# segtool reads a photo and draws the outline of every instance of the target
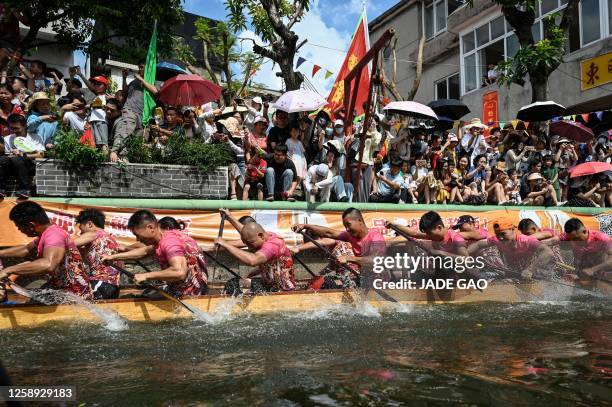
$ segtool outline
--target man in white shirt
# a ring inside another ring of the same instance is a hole
[[[268,102],[264,103],[261,97],[257,96],[251,100],[250,105],[247,105],[248,112],[246,114],[244,120],[244,124],[250,133],[254,131],[255,119],[259,116],[264,116],[267,120],[268,116]]]
[[[43,140],[36,134],[31,134],[27,133],[26,119],[23,115],[13,114],[8,117],[9,126],[12,132],[11,135],[0,138],[0,199],[4,199],[6,192],[6,181],[9,176],[14,176],[16,179],[16,195],[20,198],[25,199],[29,198],[32,185],[31,180],[30,173],[34,166],[34,159],[42,157],[45,150],[45,146]]]
[[[311,166],[308,170],[303,182],[306,194],[307,202],[312,203],[317,202],[317,195],[319,198],[318,202],[329,202],[330,198],[333,181],[333,175],[327,164],[322,163],[320,164]]]

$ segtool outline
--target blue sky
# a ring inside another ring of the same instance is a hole
[[[326,80],[324,78],[326,69],[335,74],[339,69],[342,62],[351,37],[356,27],[362,7],[362,0],[313,0],[311,4],[311,9],[302,22],[297,24],[294,29],[300,37],[308,39],[307,43],[299,52],[298,56],[302,56],[309,61],[300,66],[300,71],[306,75],[320,93],[326,96],[334,81],[335,75]],[[196,14],[220,20],[226,20],[226,12],[223,0],[185,0],[184,7],[186,11]],[[263,65],[255,78],[256,82],[261,82],[272,88],[280,88],[281,84],[271,63]],[[366,2],[368,19],[370,21],[397,3],[400,0],[371,0]],[[315,77],[311,78],[313,63],[324,67]],[[242,37],[257,39],[255,34],[250,29],[238,35]]]

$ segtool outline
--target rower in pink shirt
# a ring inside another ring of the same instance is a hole
[[[153,280],[161,280],[167,283],[169,293],[175,297],[194,296],[207,293],[207,273],[205,263],[200,253],[199,247],[195,240],[182,231],[174,229],[167,230],[161,228],[159,223],[154,214],[146,210],[141,210],[134,213],[128,221],[128,227],[137,238],[139,242],[144,243],[144,247],[137,248],[127,252],[104,256],[103,260],[107,262],[117,260],[126,260],[142,258],[153,254],[158,261],[162,270],[136,274],[135,279],[136,283]]]
[[[374,257],[379,256],[384,256],[386,253],[386,243],[383,235],[377,230],[368,228],[360,211],[355,208],[349,208],[343,212],[342,219],[345,230],[339,231],[323,226],[308,224],[297,224],[292,229],[297,233],[304,231],[308,231],[320,238],[327,238],[350,243],[353,251],[354,255],[338,256],[337,261],[342,264],[353,263],[361,266],[372,263]]]
[[[476,219],[470,215],[463,215],[458,218],[456,223],[452,227],[453,230],[458,230],[463,238],[465,239],[468,246],[469,246],[481,240],[489,238],[491,235],[487,229],[481,228],[476,227]]]
[[[558,236],[557,232],[551,228],[539,228],[535,222],[531,219],[527,218],[521,220],[518,225],[518,228],[523,235],[532,236],[543,242],[548,244],[552,244],[557,241],[553,239]]]
[[[508,271],[513,274],[517,274],[526,279],[530,279],[535,275],[537,271],[548,268],[552,269],[552,262],[553,254],[551,250],[548,246],[541,243],[537,238],[521,234],[513,223],[505,220],[500,220],[493,223],[495,236],[491,236],[472,245],[469,249],[470,255],[475,255],[485,248],[492,246],[496,246],[502,256],[504,263],[509,269]]]
[[[446,227],[440,215],[434,211],[430,211],[421,216],[419,223],[420,232],[402,225],[392,225],[411,237],[418,240],[431,241],[431,243],[427,242],[423,242],[423,248],[432,254],[462,256],[467,256],[467,242],[462,233],[458,231]]]
[[[25,258],[35,253],[36,260],[30,261],[4,268],[0,273],[0,281],[12,275],[21,276],[28,276],[45,275],[49,281],[42,288],[47,288],[66,291],[87,299],[91,298],[92,293],[88,276],[79,251],[67,232],[58,226],[51,223],[44,209],[38,203],[27,201],[18,204],[11,209],[9,216],[22,233],[35,239],[28,244],[0,250],[0,258],[12,257]]]
[[[609,279],[607,274],[612,274],[612,239],[606,233],[595,230],[588,230],[579,218],[572,218],[565,223],[564,228],[564,232],[559,236],[559,240],[563,242],[570,242],[574,257],[574,263],[577,270],[589,276],[598,275],[605,279]]]
[[[248,288],[251,292],[266,291],[291,291],[297,288],[294,272],[292,255],[282,238],[275,234],[266,232],[261,225],[255,222],[243,224],[240,231],[241,240],[246,245],[247,250],[237,247],[231,242],[218,238],[214,242],[224,249],[241,263],[256,268],[253,272],[249,273],[246,279],[240,279],[240,281],[230,280],[226,286],[226,291],[233,294],[241,292],[235,284],[239,284],[241,288]],[[261,276],[261,283],[257,280],[256,276]]]

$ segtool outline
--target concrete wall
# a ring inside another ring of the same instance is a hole
[[[435,87],[434,83],[441,79],[459,72],[459,68],[458,63],[459,59],[458,54],[458,49],[455,49],[455,51],[444,55],[433,63],[424,66],[423,72],[419,88],[414,100],[421,103],[426,104],[434,100],[435,98]]]
[[[38,160],[36,171],[36,188],[38,196],[109,197],[136,198],[189,198],[212,199],[226,199],[228,194],[228,178],[227,167],[220,167],[205,174],[201,173],[197,168],[188,166],[148,164],[103,164],[97,167],[66,167],[63,162],[56,160]]]
[[[567,107],[610,94],[611,85],[582,91],[580,79],[580,62],[586,59],[609,52],[612,48],[612,36],[565,56],[564,61],[552,74],[549,79],[549,85],[548,92],[549,98]],[[468,93],[461,98],[471,110],[470,117],[482,117],[482,97],[485,93],[498,89],[498,115],[500,121],[508,121],[516,118],[516,114],[521,107],[531,103],[531,87],[528,81],[523,88],[515,84],[510,87],[494,85]]]

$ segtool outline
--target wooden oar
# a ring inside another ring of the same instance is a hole
[[[338,267],[339,267],[351,274],[355,271],[342,263],[340,263],[335,255],[326,247],[321,244],[312,237],[305,231],[298,232],[307,240],[315,245],[319,249],[325,253],[330,260],[334,260]],[[379,290],[373,288],[374,291],[385,300],[397,303],[400,302],[388,294]]]
[[[221,212],[221,218],[218,233],[218,239],[221,239],[223,235],[224,231],[224,226],[226,218],[226,214],[225,212]],[[214,256],[216,260],[217,259],[220,246],[219,244],[215,244],[215,252]],[[213,269],[212,277],[211,281],[214,281],[216,266]]]
[[[235,277],[239,279],[243,278],[237,273],[230,269],[230,268],[220,261],[216,259],[216,258],[205,251],[201,251],[206,257],[210,259],[223,268]]]
[[[3,280],[3,282],[9,285],[14,292],[22,296],[36,300],[37,300],[36,295],[35,293],[22,287],[19,285],[13,282],[7,278],[7,279]]]
[[[144,287],[152,289],[156,291],[164,297],[178,304],[193,314],[197,316],[199,314],[188,305],[179,299],[171,295],[159,287],[147,282],[142,282],[140,285]],[[121,273],[125,275],[130,279],[135,280],[135,274],[130,272],[115,264],[112,264],[112,267],[119,271]],[[147,267],[138,262],[144,269],[150,271]]]

